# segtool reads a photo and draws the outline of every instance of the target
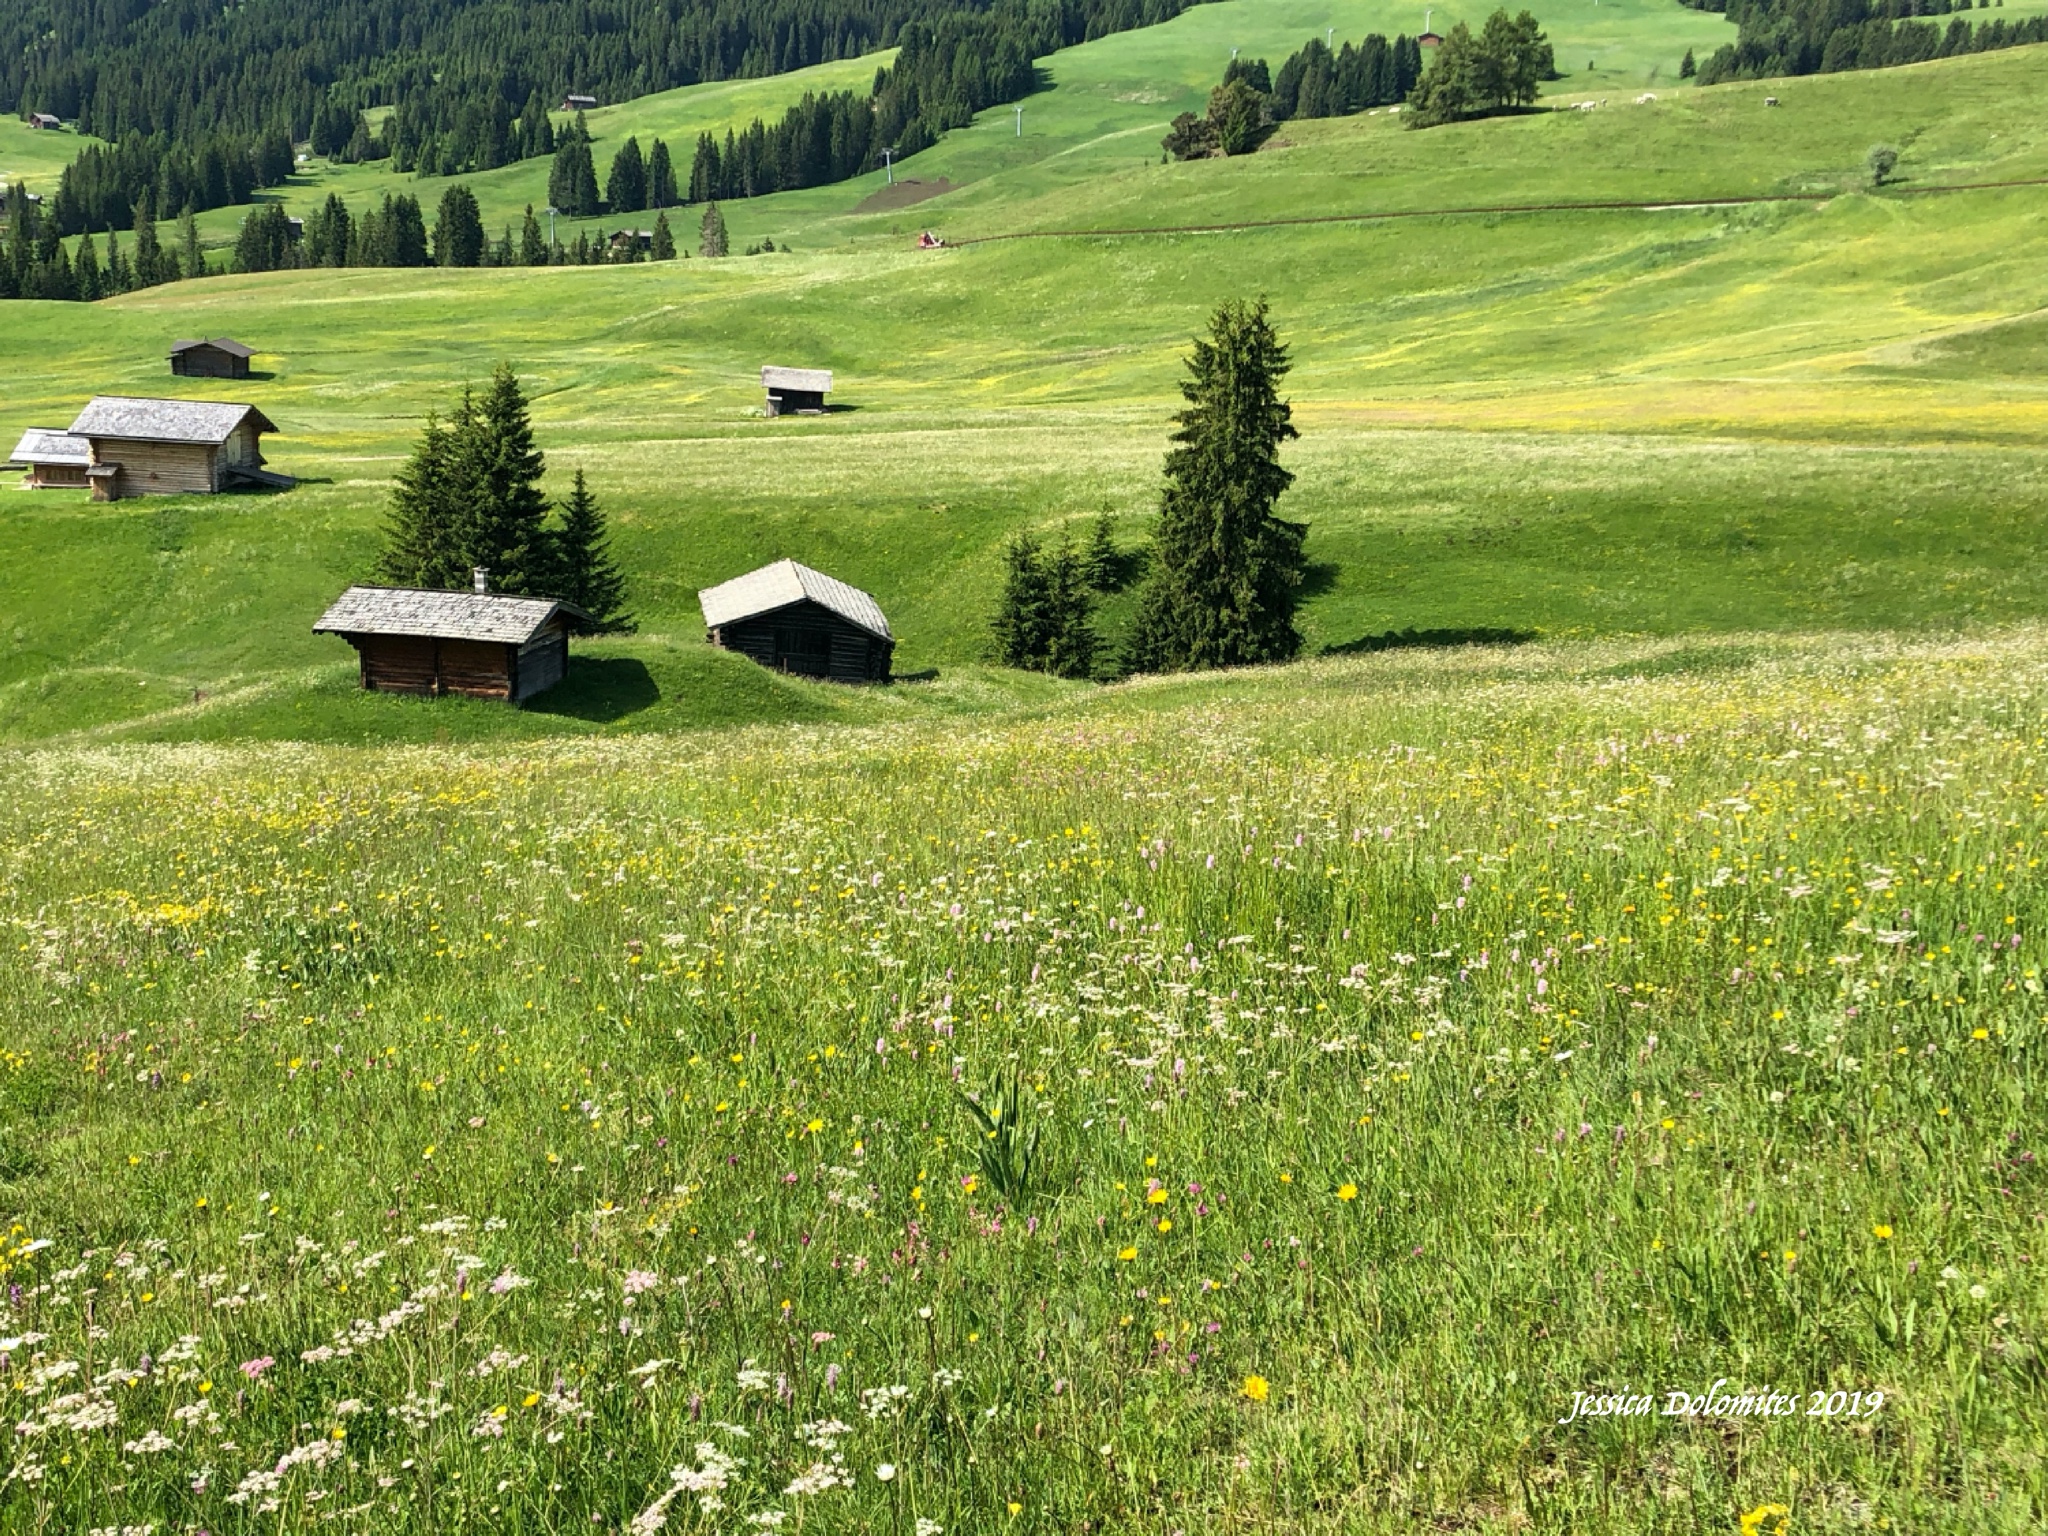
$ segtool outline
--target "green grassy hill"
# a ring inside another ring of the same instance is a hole
[[[877,187],[859,183],[734,206],[736,238],[794,242],[795,255],[586,270],[298,273],[193,282],[96,306],[10,305],[0,437],[67,420],[92,392],[210,392],[164,375],[164,346],[177,335],[234,333],[258,348],[262,377],[243,389],[284,427],[270,456],[305,482],[289,495],[91,505],[72,493],[0,496],[11,560],[0,571],[0,732],[363,737],[630,729],[755,718],[870,718],[987,707],[1021,685],[978,669],[1001,543],[1013,529],[1077,527],[1107,504],[1133,546],[1144,536],[1186,340],[1220,299],[1265,291],[1295,352],[1299,483],[1288,508],[1312,524],[1311,646],[1340,648],[1393,630],[1588,633],[1959,625],[2048,612],[2040,533],[2048,397],[2039,360],[2043,187],[1913,196],[1921,187],[2048,176],[2048,130],[2021,108],[2048,87],[2048,48],[1778,84],[1731,86],[1413,134],[1385,115],[1295,125],[1243,161],[1159,166],[1154,128],[1197,95],[1233,43],[1278,55],[1327,15],[1351,32],[1403,24],[1384,8],[1225,4],[1060,55],[1018,141],[1009,111],[952,136],[913,168],[956,189],[915,207],[860,211]],[[328,597],[370,568],[390,476],[423,415],[503,357],[526,375],[557,484],[581,466],[613,515],[643,631],[587,647],[580,679],[525,714],[360,698],[345,647],[307,632]],[[855,695],[776,679],[701,645],[696,588],[786,554],[873,589],[902,635],[898,669],[936,682]],[[918,254],[908,236],[928,224],[952,237],[1625,199],[1672,201],[1782,193],[1828,194],[1822,203],[1435,217],[1190,235],[1024,239]],[[767,360],[834,367],[842,411],[818,421],[762,421],[755,372]],[[1644,6],[1635,63],[1725,25],[1715,16]],[[1860,191],[1862,151],[1879,138],[1903,147],[1903,193]],[[658,113],[680,139],[695,109],[654,98],[607,111],[607,134]]]

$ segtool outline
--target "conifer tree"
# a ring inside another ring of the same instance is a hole
[[[650,249],[650,259],[657,261],[675,260],[677,250],[671,228],[664,212],[658,214],[652,234]]]
[[[179,222],[180,261],[183,277],[203,277],[208,273],[192,207],[188,202],[181,214]]]
[[[79,299],[86,302],[96,301],[105,295],[101,271],[92,234],[88,231],[81,239],[74,268],[74,278]]]
[[[1089,585],[1097,592],[1110,593],[1119,589],[1122,576],[1122,556],[1115,541],[1116,517],[1106,504],[1100,510],[1093,526],[1089,547],[1084,562],[1084,572]]]
[[[496,589],[519,593],[537,593],[550,572],[551,553],[545,527],[549,504],[540,489],[545,462],[534,442],[525,395],[509,363],[500,363],[460,438],[458,479],[467,508],[467,564],[489,568]]]
[[[133,271],[118,243],[118,232],[110,227],[107,232],[106,274],[105,279],[106,291],[110,294],[120,294],[130,291],[136,286]]]
[[[1196,341],[1182,389],[1188,407],[1176,416],[1175,448],[1169,453],[1152,569],[1141,599],[1128,660],[1136,670],[1161,671],[1232,666],[1284,660],[1296,654],[1301,640],[1293,621],[1301,581],[1304,526],[1275,518],[1272,509],[1294,478],[1279,462],[1279,445],[1298,435],[1278,388],[1290,365],[1262,300],[1226,304],[1213,315],[1208,338]]]
[[[548,265],[549,255],[533,205],[529,203],[526,207],[521,231],[518,258],[521,265],[530,266]]]
[[[678,187],[669,149],[664,140],[656,138],[652,142],[647,164],[647,200],[645,206],[659,210],[675,205],[678,200]]]
[[[1082,559],[1066,536],[1046,564],[1046,586],[1049,626],[1043,669],[1061,678],[1086,679],[1094,675],[1098,646],[1093,624],[1093,598]]]
[[[448,267],[476,267],[482,263],[486,240],[477,199],[466,185],[458,183],[443,194],[433,234],[433,251],[436,264]]]
[[[587,488],[583,470],[575,471],[571,496],[561,505],[562,525],[551,534],[553,562],[552,590],[544,594],[570,601],[584,610],[601,629],[617,631],[630,627],[630,620],[624,611],[625,581],[610,553],[607,524],[593,494]]]
[[[1040,543],[1027,532],[1019,532],[1010,540],[1004,551],[1005,575],[998,610],[992,625],[998,661],[1007,667],[1036,670],[1048,650],[1050,631],[1050,586]]]
[[[453,588],[463,567],[451,480],[456,438],[430,411],[421,437],[399,474],[385,528],[385,546],[378,565],[379,578],[398,587]]]
[[[606,198],[613,213],[639,212],[647,206],[647,179],[645,162],[636,136],[630,136],[614,157],[607,179]]]
[[[708,204],[701,223],[700,240],[700,253],[707,258],[723,257],[727,254],[728,240],[726,225],[716,201]]]

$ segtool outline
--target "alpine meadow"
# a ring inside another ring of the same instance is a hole
[[[45,1536],[655,1536],[1350,1536],[1354,1533],[2018,1536],[2048,1527],[2048,883],[2048,0],[1395,7],[1386,0],[437,0],[402,18],[352,0],[94,11],[0,1],[0,450],[0,832],[0,1533]]]

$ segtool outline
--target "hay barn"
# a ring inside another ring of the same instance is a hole
[[[832,371],[763,366],[760,374],[767,399],[767,414],[772,417],[794,414],[822,414],[826,408],[825,396],[833,389]]]
[[[68,431],[88,441],[91,455],[86,477],[95,501],[154,494],[215,494],[237,484],[289,488],[291,478],[266,471],[258,440],[278,428],[254,406],[238,403],[98,396],[85,407]]]
[[[91,446],[86,440],[56,429],[31,428],[25,433],[8,461],[9,465],[23,467],[27,472],[22,483],[24,488],[86,488]]]
[[[784,560],[699,592],[710,643],[740,653],[773,670],[848,683],[889,681],[894,642],[886,617],[871,595],[792,560]]]
[[[340,635],[357,650],[364,689],[429,696],[453,695],[516,703],[554,687],[567,674],[569,633],[591,627],[588,616],[575,606],[552,599],[489,593],[483,572],[473,592],[354,586],[342,594],[314,626],[314,633]]]
[[[172,345],[169,356],[172,375],[194,377],[248,378],[252,349],[230,338],[179,340]]]

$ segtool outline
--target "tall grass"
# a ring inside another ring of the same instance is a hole
[[[0,822],[2,1348],[13,1433],[0,1454],[0,1528],[38,1530],[698,1531],[1337,1531],[1399,1529],[1722,1531],[1776,1503],[1804,1530],[2028,1531],[2043,1518],[2040,884],[2047,637],[2031,631],[1933,647],[1774,641],[1673,652],[1618,645],[1337,661],[1260,677],[1128,687],[1029,722],[434,750],[152,748],[17,756]],[[1568,1418],[1578,1392],[1702,1393],[1799,1393],[1797,1416]],[[1000,1193],[962,1095],[1011,1077],[1036,1140],[1031,1176]],[[1807,1417],[1808,1392],[1884,1393],[1875,1413]]]

